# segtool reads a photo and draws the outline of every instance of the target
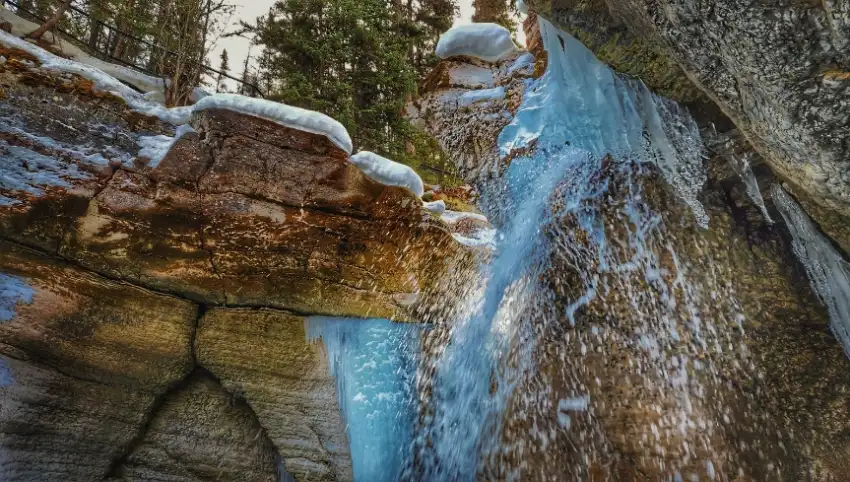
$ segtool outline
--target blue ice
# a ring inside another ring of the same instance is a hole
[[[416,417],[415,377],[418,361],[420,326],[406,324],[398,324],[382,319],[368,319],[312,317],[306,321],[307,339],[313,341],[322,341],[327,352],[331,376],[336,377],[339,402],[347,427],[355,481],[376,482],[398,480],[408,451]]]

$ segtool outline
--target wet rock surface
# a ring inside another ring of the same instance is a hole
[[[811,200],[809,211],[827,233],[844,246],[848,245],[847,235],[836,218],[850,213],[850,184],[847,173],[850,91],[850,8],[844,1],[757,3],[729,0],[706,6],[687,0],[651,2],[624,0],[530,0],[528,5],[586,44],[599,58],[618,70],[641,78],[652,89],[691,106],[696,115],[724,130],[727,115],[749,143],[783,179],[791,182],[800,191],[798,196]]]
[[[850,449],[850,383],[845,352],[830,330],[829,314],[809,287],[805,272],[795,257],[786,227],[768,221],[721,149],[705,162],[709,179],[699,198],[711,220],[707,229],[700,228],[654,165],[633,165],[608,158],[592,184],[606,193],[576,210],[559,215],[558,189],[551,200],[555,217],[547,232],[556,242],[547,258],[549,267],[541,277],[548,285],[546,302],[535,304],[520,316],[545,329],[543,346],[534,349],[535,371],[519,385],[506,411],[502,447],[485,463],[487,476],[496,479],[517,476],[541,480],[665,480],[672,477],[729,480],[842,480],[850,475],[845,455]],[[598,248],[585,236],[578,213],[597,213],[616,260],[654,259],[661,278],[650,284],[644,277],[576,262]],[[519,152],[499,158],[490,134],[459,147],[447,141],[443,147],[465,163],[467,174],[485,168],[497,172]],[[656,254],[638,253],[632,237],[637,226],[627,221],[643,215],[658,216],[644,243]],[[598,292],[590,304],[570,305],[585,293],[585,272],[599,273]],[[766,164],[754,163],[755,178],[765,193],[775,178]],[[455,87],[442,84],[425,93],[422,103],[435,102]],[[437,137],[447,127],[434,112],[428,125]],[[654,339],[640,335],[675,330],[685,338]],[[647,210],[637,215],[627,199],[641,199]],[[425,343],[440,345],[439,326]],[[488,179],[470,176],[485,193]],[[463,113],[471,124],[484,110]],[[484,146],[476,155],[465,147],[476,142]],[[767,197],[770,218],[781,218]],[[437,69],[458,69],[457,63],[446,63]],[[449,104],[445,116],[456,115],[457,110]],[[695,333],[694,323],[704,327]]]

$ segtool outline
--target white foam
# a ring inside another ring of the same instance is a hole
[[[473,90],[463,93],[458,100],[458,107],[468,107],[477,103],[497,101],[505,99],[506,92],[504,87],[497,87],[491,89]]]

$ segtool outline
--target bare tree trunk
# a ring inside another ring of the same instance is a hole
[[[52,29],[59,21],[71,5],[74,0],[64,0],[62,4],[58,8],[50,19],[38,29],[25,36],[28,38],[38,40],[48,31]]]

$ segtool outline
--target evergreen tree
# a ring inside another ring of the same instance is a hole
[[[510,30],[515,32],[516,26],[516,22],[511,14],[511,10],[515,9],[515,0],[473,0],[473,6],[475,11],[472,17],[472,22],[483,22],[496,23],[504,26]]]
[[[225,75],[229,74],[229,62],[228,53],[225,48],[220,55],[219,74],[216,84],[216,92],[227,92],[226,79]]]
[[[433,148],[405,119],[403,113],[406,102],[415,94],[418,82],[436,60],[433,51],[440,34],[451,26],[457,7],[455,0],[278,0],[266,15],[252,25],[244,25],[265,49],[259,60],[260,85],[271,99],[324,113],[340,121],[349,131],[357,148],[371,150],[403,162],[413,162],[416,155],[430,158]],[[410,154],[411,146],[417,147],[418,153]]]

